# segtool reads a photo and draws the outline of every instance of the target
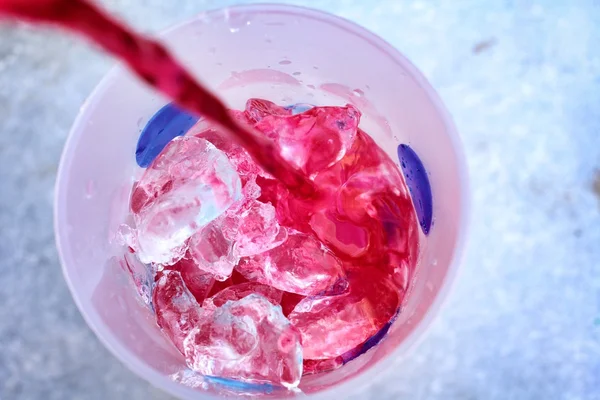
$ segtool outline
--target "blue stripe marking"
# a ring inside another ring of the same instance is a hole
[[[136,150],[136,161],[139,166],[143,168],[148,167],[170,141],[175,137],[184,135],[200,118],[180,109],[171,102],[159,110],[150,120],[143,129],[139,138]]]
[[[427,173],[422,162],[415,152],[407,144],[400,144],[397,150],[399,161],[408,186],[421,228],[424,234],[428,235],[431,228],[433,217],[432,191]]]

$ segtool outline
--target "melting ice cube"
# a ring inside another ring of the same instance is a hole
[[[214,296],[205,300],[203,306],[205,309],[213,309],[221,306],[228,301],[236,301],[252,294],[260,294],[268,300],[274,305],[280,305],[282,298],[283,292],[272,287],[255,282],[247,282],[231,286],[230,286],[219,292]]]
[[[272,383],[292,388],[298,385],[302,372],[302,351],[299,334],[283,315],[279,306],[275,306],[266,298],[258,294],[252,294],[237,301],[229,301],[200,320],[185,340],[184,347],[186,360],[190,368],[201,374],[223,378],[229,378],[254,383]]]
[[[263,203],[253,199],[249,199],[240,207],[232,212],[227,212],[222,224],[223,233],[225,237],[234,242],[234,248],[236,256],[243,257],[259,254],[272,249],[278,246],[286,240],[287,236],[287,232],[285,228],[281,228],[277,220],[275,208],[269,203]]]
[[[167,268],[173,270],[180,272],[182,278],[184,283],[187,288],[195,298],[200,305],[208,295],[214,285],[215,280],[213,275],[200,269],[189,253],[175,264]]]
[[[199,268],[214,275],[217,280],[222,281],[226,280],[231,274],[239,259],[233,252],[233,242],[224,237],[222,229],[221,218],[210,223],[204,227],[197,233],[192,236],[188,244],[190,253]]]
[[[194,297],[187,288],[180,273],[177,271],[167,270],[160,273],[153,292],[153,303],[155,308],[157,321],[158,325],[180,352],[184,353],[184,340],[193,328],[203,320],[205,312],[202,310]]]
[[[232,204],[241,198],[241,184],[239,176],[225,154],[208,141],[195,137],[179,137],[172,140],[150,166],[135,186],[132,194],[131,205],[137,229],[138,255],[143,263],[173,264],[185,254],[185,243],[193,234],[223,213]]]
[[[284,291],[305,295],[327,294],[331,295],[346,291],[347,284],[341,262],[312,235],[292,231],[285,242],[271,250],[254,256],[242,258],[236,269],[248,279],[263,283]]]
[[[300,301],[289,316],[291,323],[299,330],[302,338],[304,358],[313,360],[334,358],[341,355],[363,343],[378,332],[395,314],[399,305],[399,291],[390,281],[386,274],[373,267],[368,268],[364,267],[350,276],[350,291],[343,295],[328,297],[308,297]]]
[[[344,107],[317,107],[309,109],[299,114],[291,115],[291,111],[265,100],[252,99],[247,102],[245,113],[250,123],[254,123],[254,128],[261,132],[276,142],[280,149],[282,157],[299,168],[308,175],[311,176],[339,161],[351,147],[356,135],[361,114],[359,110],[349,104]]]

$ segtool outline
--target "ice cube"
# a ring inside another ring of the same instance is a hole
[[[383,265],[395,269],[403,262],[413,268],[416,263],[415,255],[418,254],[418,232],[415,232],[416,220],[415,212],[398,167],[365,133],[359,130],[353,145],[344,158],[334,165],[316,176],[315,181],[324,191],[336,193],[328,207],[311,215],[310,225],[315,234],[341,257],[345,254],[359,264],[370,265]],[[401,281],[402,276],[394,272]]]
[[[226,289],[231,286],[239,284],[249,282],[246,278],[234,269],[233,273],[227,280],[223,281],[216,281],[211,290],[208,297],[212,297],[221,291]]]
[[[144,264],[139,260],[134,252],[128,249],[124,255],[122,265],[125,270],[130,276],[138,294],[143,303],[152,309],[152,292],[154,285],[154,276],[155,272],[153,266]]]
[[[262,168],[256,163],[254,161],[249,154],[243,147],[239,145],[230,137],[225,133],[216,129],[210,128],[194,133],[195,136],[206,140],[210,142],[219,149],[225,153],[232,164],[235,168],[241,178],[242,184],[245,187],[252,178],[259,174],[264,174]]]
[[[134,228],[127,224],[121,224],[118,229],[114,237],[117,244],[129,247],[130,248],[135,251],[138,248],[136,232]]]
[[[187,253],[184,257],[175,264],[167,268],[180,272],[180,273],[185,285],[195,298],[200,305],[206,299],[214,284],[215,280],[213,275],[199,268],[198,266],[189,253]]]
[[[205,300],[203,306],[205,309],[213,309],[221,306],[228,301],[237,301],[251,294],[259,294],[263,296],[274,305],[279,305],[281,301],[283,293],[279,290],[272,287],[255,282],[247,282],[231,286],[221,291],[214,296]]]
[[[338,190],[336,203],[338,210],[346,215],[353,221],[360,221],[368,212],[373,206],[373,202],[383,193],[388,193],[397,197],[399,201],[410,202],[408,194],[404,193],[400,174],[396,167],[392,168],[384,162],[381,165],[360,171],[350,176],[342,186]]]
[[[245,199],[257,199],[260,197],[261,193],[261,189],[259,185],[257,184],[256,180],[256,176],[251,176],[246,182],[243,188],[243,194]]]
[[[288,116],[292,115],[292,110],[286,107],[281,107],[270,101],[256,98],[247,100],[244,113],[248,120],[249,121],[255,123],[260,121],[265,117],[274,115],[277,116]]]
[[[231,274],[239,259],[233,252],[233,242],[224,237],[222,230],[221,219],[219,219],[211,222],[191,237],[188,245],[190,254],[193,259],[199,268],[214,275],[217,280],[222,281],[226,280]]]
[[[373,168],[378,168],[381,163],[382,157],[387,157],[383,151],[377,146],[371,137],[359,129],[351,147],[346,152],[342,159],[330,167],[318,173],[314,180],[319,188],[335,193],[350,177],[359,172],[363,171],[367,171]]]
[[[360,345],[378,332],[395,314],[400,302],[400,294],[397,288],[390,281],[388,275],[373,267],[364,267],[350,274],[350,291],[342,295],[330,297],[308,297],[300,301],[289,316],[290,322],[299,330],[302,337],[304,359],[324,359],[335,358]]]
[[[198,323],[185,340],[184,348],[187,363],[190,368],[203,375],[234,379],[252,383],[271,383],[291,388],[298,385],[302,372],[302,349],[298,333],[283,315],[279,306],[275,306],[266,298],[257,294],[252,294],[237,301],[229,301],[217,308]]]
[[[272,107],[264,107],[264,101],[257,107],[247,106],[246,114],[251,122],[255,121],[254,128],[273,140],[279,147],[282,157],[303,171],[309,176],[313,176],[320,171],[329,167],[341,159],[352,145],[356,135],[361,114],[355,107],[349,104],[344,107],[315,107],[297,115],[290,115],[292,110],[285,110],[285,114],[272,111]]]
[[[253,199],[249,199],[240,207],[233,211],[228,210],[223,220],[222,225],[223,235],[228,239],[234,243],[234,255],[241,257],[255,255],[269,250],[279,245],[287,239],[287,231],[279,226],[276,216],[275,208],[269,203],[263,203]]]
[[[330,295],[336,294],[346,291],[347,283],[342,265],[338,259],[313,236],[294,231],[292,231],[285,242],[279,246],[269,251],[254,256],[242,258],[236,269],[249,280],[257,281],[284,291],[305,295],[325,294]]]
[[[321,210],[312,215],[310,222],[311,227],[317,236],[340,256],[347,255],[349,259],[361,257],[367,252],[369,244],[369,230],[360,224],[348,220],[345,215],[341,215],[334,210]]]
[[[195,298],[186,286],[180,272],[171,270],[166,270],[158,273],[158,279],[155,285],[153,293],[153,302],[155,309],[157,322],[159,326],[166,335],[182,354],[184,353],[184,340],[192,330],[196,326],[205,318],[205,311],[201,309]]]
[[[138,253],[141,261],[147,263],[172,264],[185,254],[187,239],[200,229],[223,213],[227,208],[241,197],[241,184],[239,176],[225,154],[209,142],[196,137],[177,137],[171,141],[149,167],[134,188],[131,200],[131,206],[136,224],[139,248]]]
[[[270,203],[275,207],[278,222],[283,226],[289,227],[301,232],[310,233],[311,229],[309,222],[315,207],[315,203],[311,201],[306,201],[302,194],[291,193],[286,186],[276,180],[258,176],[256,181],[261,189],[261,193],[258,200],[264,203]],[[324,200],[323,203],[328,204]]]
[[[344,362],[342,357],[331,358],[333,359],[313,360],[305,359],[303,365],[303,375],[309,375],[332,371],[342,366]]]

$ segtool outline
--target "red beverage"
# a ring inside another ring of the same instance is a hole
[[[253,128],[274,144],[284,159],[300,171],[320,192],[320,201],[309,202],[303,193],[287,186],[252,161],[244,148],[226,140],[225,134],[201,121],[184,136],[173,139],[150,165],[133,189],[131,211],[136,225],[127,230],[137,232],[137,239],[129,242],[144,262],[152,262],[157,269],[180,271],[183,283],[196,299],[204,319],[196,324],[220,331],[233,329],[229,324],[240,323],[234,336],[210,344],[214,351],[207,353],[207,341],[187,340],[196,326],[186,325],[174,334],[171,327],[165,332],[194,370],[206,375],[218,370],[227,378],[256,383],[273,383],[291,387],[297,385],[304,366],[306,375],[329,371],[367,350],[383,337],[400,306],[414,272],[418,243],[418,225],[406,185],[396,165],[358,126],[362,114],[354,107],[315,107],[299,113],[265,100],[249,99],[245,110],[232,112],[237,120]],[[190,320],[186,307],[181,314],[177,304],[164,300],[153,305],[163,321],[160,326],[177,327]],[[245,311],[248,296],[257,296],[264,300],[261,310],[251,321],[243,323],[234,316],[221,317],[219,310],[238,304]],[[237,342],[239,334],[254,342],[253,348],[262,350],[234,366],[224,354],[241,354],[222,351]],[[275,347],[261,339],[259,322],[269,314],[273,324],[263,328],[265,337],[278,337],[268,329],[290,332],[290,345]],[[170,248],[165,255],[143,245],[150,236],[161,245],[166,239],[169,232]],[[291,357],[301,346],[304,362]],[[268,375],[253,375],[250,371],[272,370]],[[206,216],[211,216],[197,223],[196,215]],[[186,210],[195,210],[191,218]]]

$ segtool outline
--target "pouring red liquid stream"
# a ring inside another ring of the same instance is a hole
[[[314,185],[308,179],[293,168],[282,158],[271,143],[234,120],[223,103],[207,89],[198,83],[190,73],[180,65],[162,44],[157,41],[136,33],[119,23],[92,4],[84,0],[0,0],[0,15],[6,15],[37,23],[51,23],[83,35],[125,63],[144,81],[173,100],[181,107],[210,120],[228,130],[262,167],[289,187],[306,197],[314,197],[315,193]]]
[[[182,107],[216,123],[232,134],[261,167],[275,177],[274,181],[258,182],[262,187],[264,200],[269,201],[278,207],[278,219],[300,231],[315,230],[328,237],[336,232],[361,237],[363,251],[349,256],[333,249],[340,258],[350,258],[355,263],[394,270],[400,265],[415,264],[404,259],[413,257],[418,242],[416,238],[406,241],[406,236],[415,221],[414,209],[397,166],[362,130],[358,129],[357,139],[344,158],[312,180],[307,177],[308,173],[295,169],[281,156],[276,145],[266,138],[260,127],[256,126],[262,135],[251,129],[255,121],[236,118],[215,95],[198,83],[191,74],[180,65],[161,43],[131,31],[86,0],[0,0],[0,14],[38,23],[48,23],[57,25],[85,36],[124,62],[143,80],[172,99]],[[320,158],[326,146],[317,142],[304,144],[305,150],[316,144],[315,158]],[[376,195],[368,204],[361,203],[360,195],[370,191]],[[368,172],[361,178],[356,173],[372,169],[379,172]],[[270,111],[259,109],[260,113]]]

